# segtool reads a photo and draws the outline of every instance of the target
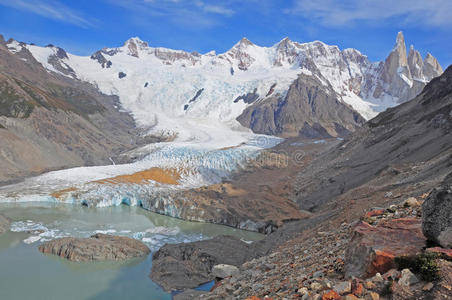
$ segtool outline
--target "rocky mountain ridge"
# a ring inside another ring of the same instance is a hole
[[[117,97],[102,95],[91,85],[53,73],[48,73],[26,48],[14,54],[8,50],[6,42],[0,36],[0,138],[2,142],[0,146],[0,182],[10,182],[28,176],[51,170],[76,166],[111,163],[109,157],[132,148],[139,134],[131,117],[115,108],[119,105]],[[58,52],[59,57],[64,57],[66,53],[62,50]]]
[[[191,125],[186,125],[194,118],[202,118],[234,128],[244,125],[261,133],[287,135],[294,134],[271,128],[263,130],[247,121],[245,109],[251,110],[250,106],[265,106],[276,98],[284,99],[289,89],[301,74],[317,78],[325,89],[332,88],[340,106],[344,105],[356,111],[365,119],[369,119],[385,109],[410,99],[418,94],[428,81],[442,73],[442,68],[434,57],[428,54],[423,61],[418,51],[412,48],[407,56],[404,38],[400,31],[393,50],[384,62],[370,62],[366,56],[354,49],[341,50],[336,46],[327,45],[319,41],[299,43],[286,38],[271,47],[261,47],[244,38],[226,52],[218,55],[212,51],[205,54],[162,48],[154,48],[138,38],[130,38],[122,47],[101,49],[89,57],[81,57],[70,54],[53,45],[43,48],[10,40],[7,44],[9,50],[14,53],[27,48],[47,70],[95,84],[104,93],[119,96],[123,108],[131,112],[140,126],[162,132],[173,131],[179,134],[194,134],[193,132],[185,133]],[[304,119],[296,126],[302,128],[306,121],[310,127],[325,121],[315,116],[315,121]],[[342,126],[349,129],[358,123],[349,117]],[[334,128],[338,120],[333,120],[325,127]],[[329,130],[331,135],[336,136],[341,131]],[[285,120],[275,120],[281,124]],[[168,89],[169,85],[177,88]]]

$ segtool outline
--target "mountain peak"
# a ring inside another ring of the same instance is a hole
[[[124,47],[128,48],[127,49],[127,54],[138,58],[140,56],[139,55],[138,51],[141,50],[145,49],[149,47],[148,43],[143,41],[138,37],[132,37],[125,42]]]
[[[396,42],[398,44],[403,44],[401,43],[405,44],[405,41],[404,36],[402,31],[399,31],[397,35]]]
[[[124,44],[124,46],[127,46],[131,44],[134,44],[138,46],[145,47],[149,47],[148,43],[142,40],[137,36],[138,37],[133,37],[128,39]]]
[[[242,47],[244,46],[255,45],[252,42],[245,37],[244,37],[234,46],[238,46]]]

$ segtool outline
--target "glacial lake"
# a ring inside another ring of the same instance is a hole
[[[152,262],[152,254],[146,258],[123,262],[71,262],[61,258],[40,253],[37,246],[44,241],[65,236],[87,237],[97,232],[133,237],[146,243],[153,253],[166,243],[186,242],[210,238],[222,234],[234,235],[245,241],[255,241],[264,237],[260,234],[239,230],[224,226],[211,224],[188,222],[152,213],[138,207],[121,206],[101,208],[88,208],[83,206],[68,204],[39,203],[0,204],[0,213],[12,219],[11,232],[0,235],[0,299],[17,300],[32,300],[111,299],[172,299],[171,294],[165,292],[149,278]]]

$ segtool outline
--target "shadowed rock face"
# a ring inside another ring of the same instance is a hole
[[[342,136],[357,129],[364,123],[364,119],[354,110],[339,100],[336,94],[330,86],[323,85],[321,81],[314,76],[302,74],[291,85],[286,96],[272,96],[261,101],[255,103],[247,108],[237,119],[243,126],[250,128],[256,133],[276,135],[284,137],[288,137],[301,136],[309,138],[330,137]]]
[[[88,238],[70,238],[72,237],[56,239],[45,243],[39,246],[39,250],[44,253],[52,254],[73,261],[112,261],[125,260],[133,258],[142,257],[147,255],[151,252],[148,247],[140,241],[127,237],[114,236],[102,234],[96,234]]]
[[[450,173],[452,154],[452,67],[449,67],[443,75],[432,80],[424,89],[420,95],[412,100],[381,113],[335,148],[322,155],[301,172],[297,178],[294,198],[302,209],[314,211],[327,202],[332,202],[341,195],[359,187],[364,187],[379,177],[378,186],[394,185],[398,187],[409,186],[418,183],[426,182],[424,192],[428,191],[443,180],[446,175]],[[395,169],[406,170],[402,177],[398,171],[391,172]]]
[[[428,239],[437,243],[446,248],[452,248],[452,173],[451,173],[441,187],[436,188],[432,191],[423,204],[423,221],[422,225],[424,234]]]
[[[153,263],[151,275],[151,279],[159,284],[166,290],[179,290],[187,288],[192,288],[215,279],[212,269],[215,265],[224,264],[239,266],[246,261],[255,257],[256,252],[252,246],[236,238],[229,236],[219,236],[214,239],[196,242],[172,245],[168,244],[159,249],[153,256]]]

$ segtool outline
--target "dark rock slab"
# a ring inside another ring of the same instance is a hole
[[[108,261],[106,260],[117,261],[146,256],[150,253],[150,249],[140,241],[128,237],[116,236],[101,234],[96,234],[88,238],[76,238],[70,237],[57,239],[44,243],[38,247],[40,252],[56,255],[72,261]]]
[[[203,241],[179,244],[167,244],[154,254],[153,259],[153,266],[150,276],[152,280],[159,284],[166,290],[179,290],[196,287],[204,283],[214,280],[215,278],[211,271],[214,266],[220,264],[226,264],[235,266],[239,266],[248,260],[252,259],[254,254],[253,247],[237,238],[230,236],[218,236],[213,239]]]
[[[417,218],[401,218],[383,222],[376,226],[372,226],[364,222],[359,223],[355,228],[346,253],[345,273],[346,277],[370,277],[378,273],[382,274],[396,267],[395,262],[395,258],[401,256],[413,256],[421,253],[426,241],[421,229],[421,220]]]
[[[452,180],[449,182],[444,184],[440,187],[434,189],[429,195],[422,205],[423,212],[422,223],[423,234],[430,240],[446,248],[452,248]]]

